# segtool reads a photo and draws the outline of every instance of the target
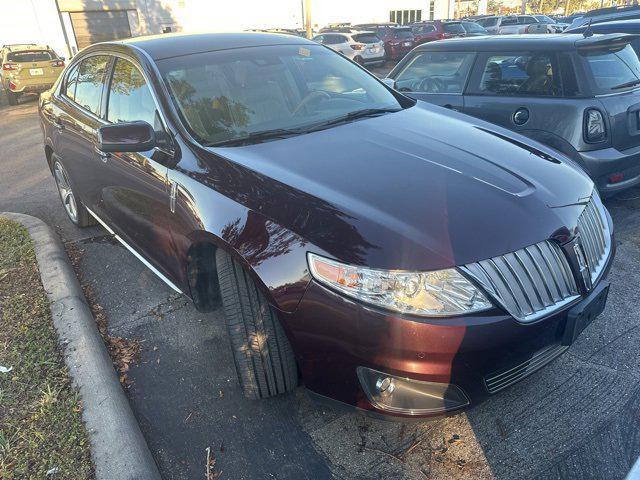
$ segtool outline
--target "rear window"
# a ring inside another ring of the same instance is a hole
[[[486,33],[486,30],[481,26],[476,23],[472,22],[463,22],[462,25],[465,31],[471,33]]]
[[[598,50],[590,52],[580,52],[584,59],[592,76],[595,89],[598,94],[610,93],[632,89],[639,85],[631,84],[640,78],[640,62],[636,53],[630,45],[626,45],[616,50]],[[622,86],[629,83],[626,87]]]
[[[410,28],[406,28],[408,29],[396,29],[393,34],[394,38],[396,38],[407,39],[412,38],[413,35]]]
[[[466,33],[464,28],[461,23],[443,23],[443,31],[446,33],[458,34],[462,34]]]
[[[399,91],[406,91],[428,93],[443,93],[458,94],[462,92],[475,55],[474,53],[434,52],[422,52],[415,55],[404,69],[395,77],[396,87]]]
[[[380,41],[380,40],[377,36],[377,35],[370,33],[366,33],[364,34],[356,34],[352,36],[353,40],[360,43],[376,43]]]
[[[28,51],[12,52],[7,55],[7,61],[20,63],[23,62],[28,63],[46,61],[55,59],[58,57],[52,52],[43,50],[41,51]]]

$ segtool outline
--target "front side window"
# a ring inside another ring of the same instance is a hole
[[[498,17],[488,17],[490,18],[485,18],[477,20],[476,23],[477,23],[486,28],[487,27],[492,27],[496,26],[498,21]]]
[[[111,123],[141,121],[145,121],[153,126],[155,122],[156,112],[155,102],[143,76],[135,65],[125,59],[117,58],[109,90],[109,95],[107,111],[107,120]]]
[[[75,102],[82,107],[96,115],[100,115],[100,107],[104,82],[108,65],[110,60],[108,56],[96,55],[87,58],[81,61],[80,65],[75,94]]]
[[[515,17],[504,17],[501,22],[501,26],[510,25],[515,25],[518,23],[518,19]]]
[[[520,16],[522,17],[518,17],[518,23],[521,24],[528,24],[537,23],[537,22],[533,17],[529,16]]]
[[[560,94],[559,83],[552,60],[549,54],[532,54],[492,56],[488,57],[484,65],[479,87],[479,92],[483,94],[537,96],[556,96]]]
[[[50,51],[43,50],[41,51],[22,51],[10,53],[7,56],[7,62],[26,63],[32,63],[53,60],[57,58],[57,55]]]
[[[475,55],[474,53],[434,52],[421,52],[416,55],[396,77],[396,87],[400,91],[405,91],[429,93],[443,93],[458,94],[462,93]]]
[[[586,63],[591,74],[597,94],[613,93],[628,90],[633,88],[637,88],[640,78],[640,62],[636,53],[629,44],[613,49],[588,51],[580,52]]]
[[[348,118],[348,114],[369,109],[399,110],[401,106],[395,96],[376,79],[341,56],[317,45],[279,45],[202,53],[162,60],[158,64],[169,91],[183,122],[195,138],[205,145],[231,141],[275,129],[307,129]]]

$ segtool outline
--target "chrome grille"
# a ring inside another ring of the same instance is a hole
[[[466,265],[462,269],[476,280],[507,312],[520,321],[527,322],[536,320],[556,310],[578,298],[578,289],[566,256],[556,242],[544,241],[511,253]]]
[[[578,220],[577,230],[580,236],[583,250],[586,257],[587,265],[590,275],[592,285],[596,282],[604,268],[611,249],[611,236],[606,218],[603,218],[602,209],[596,199],[592,198],[586,206]]]
[[[546,365],[565,351],[569,347],[561,345],[552,345],[542,350],[537,352],[529,359],[507,370],[485,376],[485,384],[489,393],[495,393],[521,380]]]

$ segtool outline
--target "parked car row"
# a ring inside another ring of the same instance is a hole
[[[471,39],[453,39],[430,43],[417,47],[388,74],[395,88],[415,98],[469,114],[508,128],[560,151],[583,167],[592,177],[602,195],[609,195],[640,183],[640,98],[637,93],[640,83],[640,61],[633,47],[638,41],[636,36],[617,34],[588,36],[566,34],[486,38],[479,41]]]
[[[591,178],[567,156],[518,132],[452,110],[492,111],[498,124],[520,94],[528,113],[516,108],[508,114],[525,126],[546,118],[579,144],[580,159],[599,158],[607,166],[616,151],[628,156],[636,140],[622,126],[635,124],[624,103],[635,91],[620,63],[638,62],[626,38],[569,36],[539,36],[518,40],[519,50],[504,52],[504,38],[456,38],[422,44],[401,61],[391,75],[400,91],[391,88],[356,64],[315,42],[290,36],[245,33],[172,35],[107,42],[87,47],[71,61],[53,89],[40,96],[39,109],[44,141],[43,156],[54,177],[67,215],[79,228],[98,222],[174,290],[190,297],[201,312],[214,311],[222,301],[240,386],[247,397],[258,399],[289,392],[302,380],[309,392],[376,414],[413,418],[456,412],[482,401],[533,373],[563,353],[605,307],[609,285],[606,277],[615,253],[612,221]],[[442,95],[452,108],[448,110],[416,99]],[[617,94],[601,99],[595,95],[604,91]]]

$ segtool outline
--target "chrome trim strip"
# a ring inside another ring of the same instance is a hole
[[[568,346],[556,344],[537,352],[529,359],[507,370],[497,373],[484,376],[485,385],[489,393],[493,394],[516,383],[542,368],[567,350]]]
[[[88,212],[111,234],[128,250],[150,270],[171,288],[178,293],[183,294],[181,290],[165,276],[160,272],[143,257],[136,251],[118,235],[99,217],[91,210],[85,206]]]

